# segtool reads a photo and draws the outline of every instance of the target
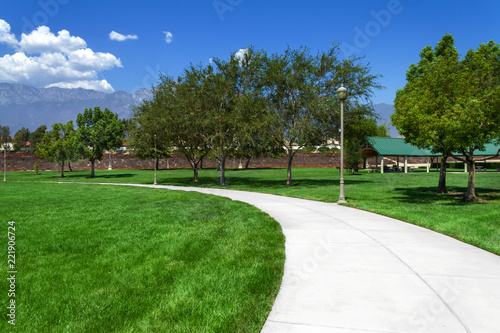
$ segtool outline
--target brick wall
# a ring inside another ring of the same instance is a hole
[[[60,170],[60,166],[36,155],[31,153],[12,153],[7,153],[7,171],[22,171],[33,170],[35,161],[39,159],[39,170]],[[293,167],[336,167],[340,166],[340,153],[297,153],[293,160]],[[141,160],[130,154],[111,154],[111,163],[113,169],[151,169],[155,167],[153,161],[147,160]],[[249,167],[287,167],[287,159],[284,155],[282,158],[276,159],[269,157],[252,158]],[[176,168],[191,168],[184,156],[180,154],[175,154],[169,159],[161,159],[159,165],[159,169]],[[108,169],[109,163],[109,154],[105,154],[102,161],[96,161],[95,166],[96,169]],[[72,168],[76,170],[83,169],[90,169],[90,162],[86,161],[71,162]],[[422,164],[426,163],[426,157],[408,157],[408,163],[413,164]],[[206,158],[203,162],[203,168],[215,168],[217,165],[215,160]],[[228,159],[226,163],[226,167],[232,168],[240,165],[240,159]],[[396,157],[384,157],[384,164],[389,165],[396,164]],[[367,159],[368,166],[374,166],[375,162],[375,157],[371,157]],[[404,165],[404,157],[399,157],[400,166]],[[1,164],[0,169],[3,169],[3,153],[0,157]],[[244,167],[246,160],[242,158],[241,162]],[[451,158],[447,162],[454,162]],[[438,158],[433,161],[438,163]]]
[[[39,159],[39,170],[60,170],[60,166],[32,153],[7,153],[7,171],[22,171],[33,170],[35,162]],[[331,153],[299,153],[294,156],[293,167],[335,167],[340,165],[340,158],[339,154]],[[154,168],[154,162],[149,160],[143,160],[136,158],[131,154],[111,154],[111,163],[113,169],[150,169]],[[249,167],[287,167],[287,162],[286,155],[279,159],[275,159],[268,157],[252,158]],[[159,160],[159,169],[176,168],[190,168],[189,164],[184,156],[180,154],[174,154],[171,158]],[[90,162],[86,161],[80,161],[76,162],[71,162],[71,167],[76,170],[83,169],[90,169]],[[96,169],[108,169],[109,163],[109,154],[105,154],[102,161],[96,161],[95,166]],[[215,160],[205,158],[203,161],[203,168],[214,168],[218,165]],[[240,163],[240,159],[228,159],[226,163],[226,168],[238,167]],[[241,162],[244,167],[246,160],[242,158]],[[3,155],[0,159],[3,163]]]

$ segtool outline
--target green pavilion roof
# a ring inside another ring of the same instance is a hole
[[[376,137],[366,137],[363,146],[362,155],[367,156],[441,156],[441,154],[435,154],[431,153],[431,150],[418,148],[404,141],[404,138]],[[497,154],[498,149],[500,149],[500,145],[488,144],[487,143],[485,152],[477,150],[474,152],[476,156],[493,156]]]
[[[365,137],[365,143],[363,148],[362,155],[366,155],[371,156],[375,155],[384,156],[440,156],[440,154],[433,154],[430,150],[417,148],[417,147],[405,142],[403,138],[377,137]]]

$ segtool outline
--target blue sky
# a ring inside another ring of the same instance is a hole
[[[293,47],[307,46],[313,51],[328,49],[333,41],[343,43],[343,54],[365,56],[363,62],[369,62],[374,73],[384,75],[379,82],[387,88],[375,92],[373,103],[393,103],[396,90],[405,85],[405,73],[409,65],[418,61],[420,50],[427,45],[435,45],[445,33],[453,34],[458,49],[461,54],[491,40],[500,43],[500,26],[497,21],[500,11],[500,0],[472,2],[468,1],[385,0],[363,1],[228,0],[151,1],[63,0],[15,1],[0,0],[0,82],[31,84],[38,87],[56,86],[93,88],[108,92],[122,90],[131,93],[142,88],[149,88],[157,82],[158,72],[178,76],[189,63],[208,63],[210,58],[218,57],[227,58],[231,53],[252,45],[269,53],[281,52],[289,45]]]

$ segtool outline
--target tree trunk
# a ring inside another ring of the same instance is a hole
[[[444,154],[442,155],[441,161],[440,174],[438,186],[437,193],[449,193],[447,192],[446,183],[446,163],[448,156]]]
[[[159,170],[159,159],[156,159],[155,164],[156,171],[157,170]]]
[[[227,186],[225,175],[225,166],[226,158],[225,153],[221,160],[219,164],[220,168],[220,185],[223,186]]]
[[[155,160],[154,165],[155,169],[154,170],[154,185],[158,184],[157,183],[157,175],[158,165],[158,161],[159,161],[157,157],[155,155]]]
[[[249,168],[249,164],[251,159],[251,155],[247,160],[245,165],[245,169],[248,169]]]
[[[68,163],[68,168],[69,172],[73,172],[72,171],[71,165],[69,160]]]
[[[92,160],[91,163],[91,174],[90,178],[95,178],[95,174],[94,169],[95,160]]]
[[[198,163],[194,163],[195,162],[191,163],[191,164],[193,171],[194,175],[194,179],[193,182],[199,182],[198,175]]]
[[[469,169],[468,189],[463,199],[466,202],[478,202],[479,200],[475,192],[475,160],[471,160],[467,159],[467,165]]]
[[[286,184],[287,186],[291,186],[292,184],[292,163],[294,154],[290,151],[288,151],[287,155],[288,159],[287,172],[287,180]]]
[[[64,178],[64,160],[62,160],[61,167],[61,176],[59,177]]]

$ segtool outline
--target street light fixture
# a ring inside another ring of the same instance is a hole
[[[341,171],[340,180],[340,188],[339,199],[337,203],[346,203],[344,192],[344,101],[347,97],[347,89],[341,83],[341,87],[337,91],[337,95],[341,103],[341,160],[340,173]]]

